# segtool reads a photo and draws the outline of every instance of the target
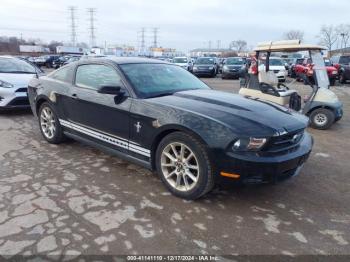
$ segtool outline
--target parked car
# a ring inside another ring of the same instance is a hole
[[[313,63],[312,63],[310,58],[305,58],[302,64],[299,64],[295,66],[295,71],[297,79],[304,79],[303,75],[306,75],[307,78],[309,83],[313,83],[314,79],[313,74],[314,70],[313,69]],[[329,59],[324,60],[327,73],[329,80],[331,86],[335,85],[335,82],[338,77],[338,72],[337,68],[333,66]],[[305,81],[303,83],[307,84]]]
[[[204,76],[215,77],[218,71],[218,66],[215,57],[200,57],[198,58],[197,58],[193,66],[193,74],[195,74],[197,76]]]
[[[40,56],[34,59],[34,63],[38,66],[44,66],[48,68],[52,68],[53,66],[53,61],[59,58],[61,56],[57,55],[43,55],[45,56]]]
[[[240,77],[240,73],[243,67],[244,69],[246,61],[244,58],[238,57],[228,57],[224,62],[224,64],[222,70],[222,76],[221,74],[222,79],[233,78],[233,79],[237,79]]]
[[[79,56],[73,56],[71,57],[67,60],[65,62],[64,61],[62,65],[66,65],[72,63],[72,62],[76,62],[76,61],[80,60],[81,57]]]
[[[21,108],[29,108],[29,103],[27,95],[27,87],[29,82],[31,78],[37,74],[43,73],[40,69],[35,66],[24,60],[13,57],[7,56],[0,56],[0,110],[6,109]]]
[[[293,58],[291,66],[289,67],[288,74],[290,77],[295,78],[297,77],[296,72],[296,66],[298,65],[302,65],[304,61],[304,58]]]
[[[174,57],[172,61],[175,64],[189,71],[190,71],[190,62],[188,58],[186,57]]]
[[[339,56],[335,56],[331,58],[332,63],[338,70],[339,78],[339,82],[343,84],[346,83],[347,80],[350,80],[350,55],[343,55]]]
[[[52,67],[56,69],[57,69],[63,65],[71,56],[60,56],[60,57],[53,61],[52,63]]]
[[[277,57],[270,57],[269,62],[269,66],[270,70],[274,72],[277,77],[279,82],[285,82],[288,74],[287,70],[285,66],[285,63],[281,58]],[[259,67],[259,71],[262,70],[264,70],[266,61],[264,60],[260,66]]]
[[[175,65],[151,59],[131,58],[101,58],[76,62],[63,67],[46,76],[34,79],[30,82],[28,91],[32,110],[38,117],[38,124],[44,138],[50,143],[57,144],[63,142],[65,137],[69,137],[104,150],[158,172],[161,179],[170,192],[179,197],[187,199],[196,199],[209,192],[217,181],[228,178],[245,183],[255,183],[276,182],[298,174],[312,149],[312,138],[307,132],[308,118],[278,105],[244,98],[238,95],[213,90],[193,75]]]

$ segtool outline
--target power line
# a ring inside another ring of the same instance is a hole
[[[95,31],[96,33],[95,20],[94,16],[96,13],[96,8],[88,8],[89,18],[90,25],[89,29],[90,35],[90,46],[93,47],[96,45],[96,36]]]
[[[73,6],[69,6],[68,9],[70,13],[70,19],[71,25],[70,23],[71,31],[71,41],[73,46],[75,46],[77,41],[76,24],[76,18],[75,13],[77,9]]]

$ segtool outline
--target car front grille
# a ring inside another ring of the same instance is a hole
[[[304,134],[304,130],[296,130],[298,131],[291,132],[281,136],[272,137],[269,141],[264,150],[270,153],[280,153],[284,151],[289,151],[287,152],[293,151],[299,146],[300,142],[302,139]]]
[[[279,73],[281,71],[279,70],[273,70],[274,73]]]
[[[29,105],[29,101],[28,98],[24,97],[18,97],[14,99],[6,106],[27,106]]]

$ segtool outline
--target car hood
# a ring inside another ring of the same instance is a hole
[[[285,66],[269,66],[269,69],[272,70],[286,70]]]
[[[182,66],[187,66],[189,64],[187,63],[174,63],[175,65]]]
[[[202,89],[200,90],[194,90],[179,92],[172,95],[162,97],[147,99],[150,103],[155,103],[185,111],[205,117],[222,124],[236,132],[248,135],[273,135],[277,133],[281,133],[290,132],[306,128],[308,122],[308,118],[302,115],[275,104],[269,102],[252,100],[243,97],[239,95],[208,89]]]
[[[0,73],[0,80],[2,80],[12,84],[15,87],[27,87],[30,80],[31,79],[36,75],[34,74],[24,74],[16,73]]]

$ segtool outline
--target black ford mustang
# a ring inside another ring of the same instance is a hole
[[[307,118],[277,105],[247,99],[240,96],[213,90],[190,73],[180,67],[156,60],[135,58],[101,58],[76,62],[63,67],[46,76],[35,78],[30,82],[28,93],[32,110],[38,117],[40,128],[43,136],[49,143],[61,143],[66,136],[89,144],[110,152],[158,172],[163,182],[174,195],[188,199],[195,199],[210,191],[218,178],[228,178],[238,181],[249,183],[275,182],[297,174],[306,160],[312,148],[312,138],[305,130],[308,122]]]

